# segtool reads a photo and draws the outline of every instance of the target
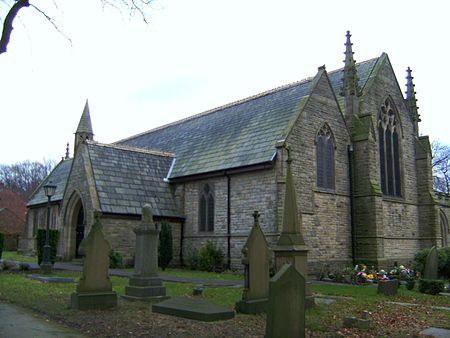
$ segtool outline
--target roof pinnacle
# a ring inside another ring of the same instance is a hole
[[[342,82],[341,93],[339,94],[343,96],[350,95],[355,95],[360,96],[360,89],[358,83],[359,79],[358,78],[356,67],[356,62],[353,57],[354,52],[352,50],[351,36],[350,31],[347,31],[346,38],[346,44],[345,42],[346,49],[344,53],[345,54],[345,58],[344,62],[345,64],[343,72],[344,72]]]
[[[407,71],[407,77],[406,75],[407,83],[406,82],[407,91],[405,92],[406,96],[406,103],[408,107],[410,113],[414,121],[420,122],[420,116],[418,113],[417,100],[415,96],[416,92],[414,90],[415,85],[414,85],[412,80],[415,78],[411,76],[412,71],[409,66],[406,71]]]
[[[69,146],[69,142],[68,141],[66,148],[66,152],[64,160],[65,158],[66,160],[70,158]]]

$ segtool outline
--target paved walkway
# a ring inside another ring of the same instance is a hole
[[[22,338],[26,337],[41,338],[83,338],[84,336],[72,330],[57,323],[46,320],[42,317],[37,316],[30,311],[12,304],[0,303],[0,337],[5,338]]]
[[[164,281],[171,282],[186,283],[190,283],[198,285],[202,285],[206,287],[240,287],[244,285],[243,280],[217,280],[197,278],[183,277],[176,276],[160,273],[160,278]],[[53,267],[53,269],[57,270],[82,271],[82,262],[56,262]],[[133,274],[133,270],[110,269],[110,275],[124,277],[129,277]],[[31,270],[38,270],[39,266],[35,263],[28,263]]]

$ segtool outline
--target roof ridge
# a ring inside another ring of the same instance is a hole
[[[313,77],[310,77],[283,85],[249,96],[245,98],[222,105],[187,117],[164,125],[151,129],[123,139],[117,141],[112,144],[116,144],[133,139],[140,136],[147,134],[176,125],[181,124],[187,121],[202,117],[213,113],[230,107],[239,105],[246,102],[262,97],[269,95],[273,93],[287,89],[305,83],[312,81]]]
[[[151,155],[153,155],[165,157],[175,157],[175,154],[170,152],[165,152],[157,150],[147,149],[129,146],[120,144],[120,145],[115,143],[109,144],[100,143],[95,141],[90,140],[86,140],[87,143],[93,145],[101,147],[116,149],[135,152]]]
[[[358,66],[363,64],[368,63],[374,60],[376,60],[380,58],[380,56],[378,56],[370,59],[359,62],[356,62],[355,65]],[[345,67],[340,67],[342,68],[337,69],[327,72],[329,75],[332,74],[339,72],[344,70]]]

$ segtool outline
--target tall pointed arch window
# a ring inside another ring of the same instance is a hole
[[[329,126],[325,123],[319,131],[316,138],[316,147],[317,187],[327,189],[335,189],[335,163],[334,157],[335,145],[333,139],[333,135]]]
[[[199,205],[199,232],[214,232],[214,213],[215,203],[213,194],[211,189],[209,185],[205,184],[202,189],[200,196]]]
[[[387,98],[381,107],[380,111],[380,115],[378,123],[379,152],[380,158],[380,174],[381,188],[384,195],[399,197],[401,196],[400,157],[399,149],[400,131],[400,126],[394,105],[391,99]]]

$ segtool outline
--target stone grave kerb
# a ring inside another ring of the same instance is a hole
[[[266,333],[265,337],[269,338],[276,337],[296,337],[301,338],[305,337],[305,279],[292,264],[284,264],[269,282],[269,297],[268,310],[266,324]]]
[[[243,256],[242,261],[244,268],[244,280],[245,282],[242,300],[236,303],[236,311],[244,313],[260,313],[266,310],[269,288],[269,271],[270,251],[264,234],[259,224],[259,211],[253,212],[254,224],[244,245],[242,251]]]

